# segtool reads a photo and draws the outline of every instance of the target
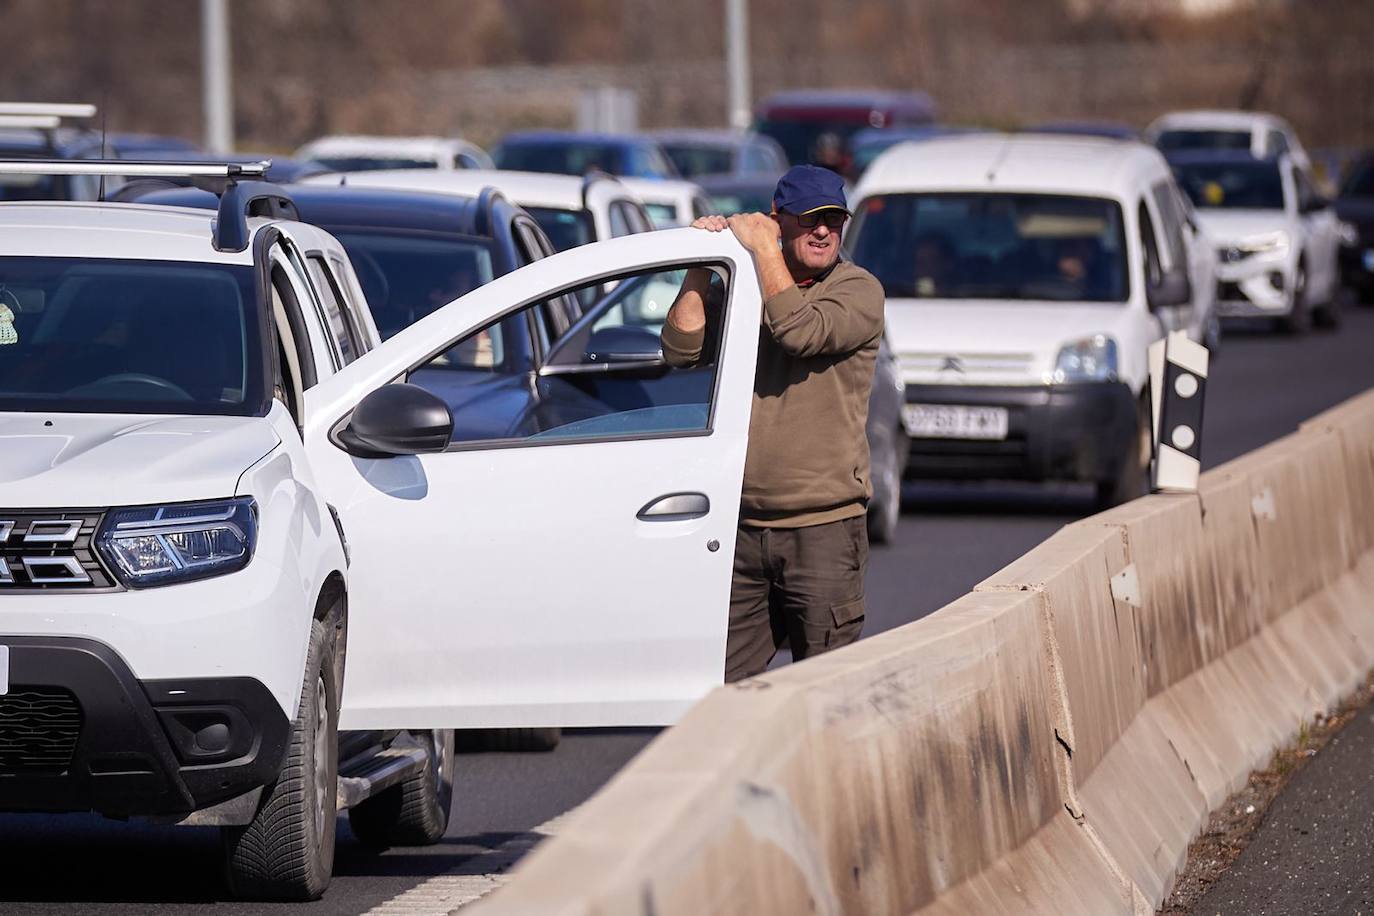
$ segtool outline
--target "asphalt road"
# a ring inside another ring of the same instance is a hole
[[[361,914],[436,874],[481,870],[479,856],[581,803],[651,739],[654,730],[568,732],[557,752],[540,755],[481,754],[460,756],[456,804],[448,837],[436,847],[367,853],[354,842],[341,819],[334,884],[323,900],[313,904],[269,906],[226,903],[219,867],[216,831],[118,823],[87,816],[0,816],[0,911],[6,914],[175,913],[237,914],[291,911],[313,914]],[[924,616],[951,600],[1070,521],[1090,511],[1089,494],[1074,486],[908,485],[906,510],[896,544],[872,552],[868,581],[868,633],[878,632]],[[1344,329],[1295,339],[1231,328],[1210,376],[1203,446],[1204,463],[1214,465],[1294,430],[1300,421],[1374,384],[1374,309],[1349,309]]]
[[[1374,914],[1374,773],[1374,706],[1367,706],[1291,782],[1265,815],[1263,824],[1246,850],[1193,909],[1200,916],[1216,914],[1253,916]]]

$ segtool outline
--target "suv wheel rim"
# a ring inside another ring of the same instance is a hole
[[[315,807],[317,837],[323,837],[326,816],[327,794],[331,789],[329,782],[328,762],[329,746],[329,713],[326,688],[323,678],[319,676],[316,687],[316,698],[317,718],[314,739],[314,777],[316,794]]]

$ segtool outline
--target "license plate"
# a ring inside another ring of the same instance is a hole
[[[8,693],[9,681],[9,647],[0,645],[0,696],[4,696]]]
[[[1007,437],[1009,416],[1007,408],[914,404],[908,404],[903,406],[903,420],[909,436],[920,438],[940,438],[986,440],[1002,440]]]

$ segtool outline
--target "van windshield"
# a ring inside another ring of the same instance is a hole
[[[1174,164],[1174,171],[1180,185],[1198,209],[1253,209],[1280,210],[1284,208],[1284,193],[1281,175],[1277,164],[1271,161],[1248,162],[1209,162]]]
[[[1070,196],[978,192],[880,195],[863,201],[848,239],[851,258],[878,278],[889,297],[918,298],[1125,302],[1130,294],[1121,206],[1111,200]]]
[[[1173,152],[1187,150],[1219,150],[1250,151],[1252,143],[1252,136],[1250,130],[1182,129],[1164,130],[1158,137],[1156,145],[1162,152]]]
[[[251,266],[137,260],[0,257],[0,411],[46,411],[105,413],[255,415],[266,409],[262,338]]]

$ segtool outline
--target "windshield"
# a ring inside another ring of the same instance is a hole
[[[868,198],[862,205],[850,234],[852,260],[878,277],[890,297],[910,297],[1118,302],[1127,301],[1129,289],[1122,214],[1117,202],[1094,198],[981,192],[963,193],[899,194]]]
[[[312,157],[310,161],[321,165],[332,171],[343,172],[410,169],[437,169],[437,163],[432,159],[420,159],[405,157],[343,156],[326,156],[324,157]]]
[[[733,171],[734,150],[727,146],[710,146],[682,143],[664,143],[663,149],[679,173],[686,178],[710,174],[729,173]]]
[[[1367,160],[1361,165],[1356,167],[1347,180],[1341,192],[1341,196],[1354,197],[1374,197],[1374,160]]]
[[[768,213],[772,210],[774,189],[772,184],[753,187],[738,187],[725,191],[713,192],[709,194],[714,213],[727,216],[743,212],[757,212]]]
[[[1180,185],[1198,209],[1265,209],[1276,210],[1284,208],[1284,193],[1279,168],[1274,162],[1250,162],[1200,163],[1174,166],[1174,171]]]
[[[676,206],[672,204],[652,203],[645,201],[644,206],[654,229],[676,228],[686,224],[679,220]]]
[[[515,142],[501,145],[493,154],[497,169],[578,175],[598,170],[612,174],[626,174],[623,149],[617,145],[591,142],[568,141],[555,143],[542,141],[527,143]]]
[[[594,230],[590,214],[586,211],[574,211],[549,208],[527,206],[525,209],[545,233],[556,251],[563,251],[589,243],[594,240]]]
[[[0,411],[47,411],[104,413],[257,415],[266,407],[261,335],[252,268],[248,266],[136,260],[0,257]]]
[[[1162,132],[1155,143],[1160,150],[1167,152],[1183,150],[1210,149],[1245,151],[1251,150],[1251,132],[1247,130],[1227,130],[1175,129]]]
[[[328,228],[343,245],[353,264],[382,339],[387,339],[440,307],[494,279],[490,241],[466,237]]]

